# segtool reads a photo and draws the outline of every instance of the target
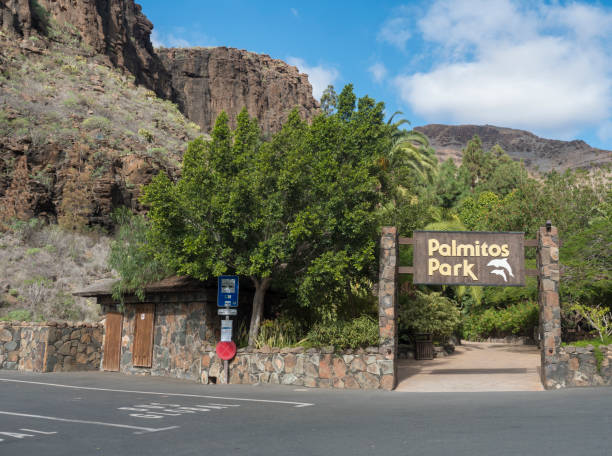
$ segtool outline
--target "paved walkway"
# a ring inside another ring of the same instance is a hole
[[[540,357],[539,349],[534,346],[471,342],[463,342],[452,355],[431,360],[399,360],[397,391],[408,392],[467,392],[490,391],[543,391],[539,375]]]

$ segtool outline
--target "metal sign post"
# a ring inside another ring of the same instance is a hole
[[[237,315],[239,284],[239,280],[238,276],[219,276],[218,281],[218,297],[217,302],[218,308],[218,314],[226,317],[221,322],[221,339],[219,345],[231,344],[235,346],[232,341],[232,336],[233,322],[230,318],[230,315]],[[224,355],[224,369],[225,383],[229,384],[229,361]]]

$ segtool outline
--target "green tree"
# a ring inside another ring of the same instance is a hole
[[[335,111],[338,101],[338,96],[336,93],[333,85],[328,85],[326,89],[323,91],[320,102],[321,110],[327,115],[331,115]]]
[[[347,84],[343,89],[337,99],[337,114],[342,121],[347,122],[351,120],[351,117],[355,110],[356,96],[353,90],[353,84]]]
[[[461,167],[464,168],[469,179],[469,184],[471,189],[474,190],[476,186],[482,179],[485,173],[486,165],[486,158],[482,147],[482,143],[478,135],[475,135],[468,143],[463,151],[462,162]]]
[[[304,305],[315,306],[322,291],[340,296],[353,283],[362,279],[373,265],[377,224],[376,207],[381,201],[376,170],[372,165],[371,144],[382,138],[360,131],[362,119],[372,119],[376,109],[366,102],[362,110],[315,118],[310,126],[299,118],[297,110],[293,111],[283,129],[268,142],[260,142],[257,123],[244,110],[238,115],[236,131],[229,130],[227,114],[222,113],[217,120],[209,144],[199,138],[189,144],[184,160],[182,176],[176,184],[160,173],[144,191],[143,200],[150,208],[151,229],[148,236],[150,251],[155,252],[155,258],[178,273],[202,279],[230,272],[250,278],[255,288],[249,336],[249,346],[256,342],[263,313],[265,295],[274,277],[290,278],[298,297]]]
[[[112,218],[117,228],[115,239],[111,244],[108,262],[112,269],[118,272],[120,279],[113,287],[113,297],[121,302],[126,292],[133,292],[142,300],[144,296],[144,285],[168,276],[173,272],[155,259],[151,251],[147,249],[147,233],[150,227],[149,223],[145,217],[138,214],[133,214],[127,207],[120,207],[113,212]]]
[[[449,209],[457,205],[460,197],[467,189],[459,175],[459,171],[453,160],[450,158],[440,165],[435,181],[435,188],[437,197],[440,205],[445,209]]]

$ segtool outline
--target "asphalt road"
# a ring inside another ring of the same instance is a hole
[[[612,454],[612,388],[560,390],[545,392],[419,393],[344,391],[274,386],[202,385],[172,379],[126,376],[109,373],[35,374],[0,371],[0,455],[113,455],[424,455],[571,455],[608,456]]]

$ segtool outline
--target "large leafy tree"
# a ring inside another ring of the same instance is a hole
[[[376,208],[381,200],[378,170],[374,158],[387,138],[382,112],[383,106],[368,98],[359,100],[359,109],[351,108],[350,90],[341,94],[342,113],[318,116],[310,126],[300,119],[297,110],[293,111],[283,129],[268,142],[261,142],[257,123],[243,110],[237,118],[237,128],[232,133],[225,113],[219,115],[209,143],[199,138],[190,144],[184,158],[182,177],[174,184],[165,174],[160,174],[144,190],[143,200],[150,208],[149,248],[156,260],[179,273],[202,279],[227,273],[249,277],[255,287],[248,345],[254,345],[262,319],[265,294],[274,278],[281,277],[291,281],[301,304],[314,306],[328,298],[340,298],[351,285],[367,276],[373,265],[377,225]]]

